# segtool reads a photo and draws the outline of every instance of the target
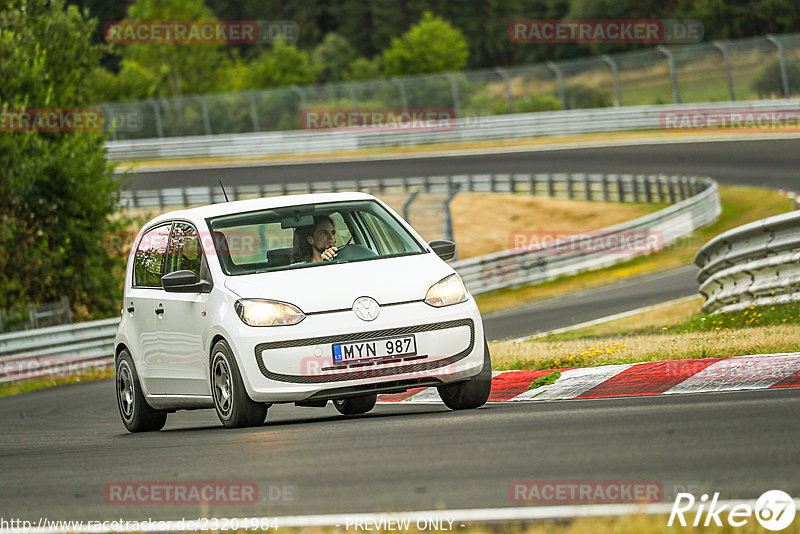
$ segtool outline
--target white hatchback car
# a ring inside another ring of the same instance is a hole
[[[225,428],[262,425],[270,404],[287,402],[323,408],[330,399],[341,414],[352,415],[371,411],[379,393],[393,393],[419,387],[436,386],[444,403],[452,409],[476,408],[487,402],[491,381],[491,363],[479,310],[456,272],[444,262],[455,254],[455,245],[448,241],[425,242],[410,225],[376,197],[361,193],[335,193],[276,197],[217,204],[163,214],[146,224],[135,240],[126,269],[122,318],[115,341],[116,389],[120,415],[129,432],[163,429],[168,413],[181,409],[214,408]]]

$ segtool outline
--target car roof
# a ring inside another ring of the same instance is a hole
[[[374,196],[366,193],[356,192],[341,192],[334,193],[298,194],[266,197],[237,201],[219,203],[192,208],[168,212],[158,216],[148,222],[145,226],[150,226],[166,220],[183,219],[197,223],[207,218],[231,214],[268,209],[301,205],[359,200],[377,200]]]

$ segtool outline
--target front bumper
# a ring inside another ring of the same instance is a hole
[[[247,337],[237,336],[236,343],[245,385],[252,399],[261,402],[293,402],[311,399],[334,398],[377,392],[401,391],[413,387],[436,385],[468,378],[479,373],[483,365],[483,328],[478,308],[471,299],[464,303],[444,308],[433,308],[421,302],[415,302],[382,307],[380,318],[373,322],[360,321],[350,310],[308,316],[301,324],[268,331],[282,334],[265,341],[265,328],[246,327]],[[417,347],[416,355],[337,364],[332,361],[333,344],[351,341],[369,340],[408,334],[414,334]]]

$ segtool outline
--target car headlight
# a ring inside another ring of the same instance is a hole
[[[441,280],[429,288],[426,295],[425,303],[435,307],[441,307],[459,303],[466,301],[468,297],[467,291],[461,279],[456,273]]]
[[[255,299],[241,299],[236,301],[235,305],[235,309],[241,320],[246,324],[250,326],[273,326],[292,325],[301,322],[305,317],[304,313],[299,309],[291,304],[274,301]]]

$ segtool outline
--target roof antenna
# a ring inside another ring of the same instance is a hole
[[[229,200],[222,181],[220,177],[219,182],[220,186],[224,195],[225,199],[226,202],[230,202]]]

